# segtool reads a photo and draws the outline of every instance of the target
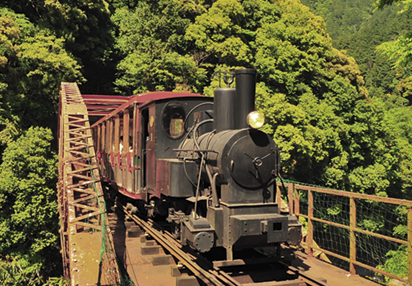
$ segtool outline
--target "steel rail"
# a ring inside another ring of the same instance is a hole
[[[207,270],[202,267],[195,261],[198,257],[185,252],[181,249],[182,247],[170,233],[160,231],[154,228],[155,223],[150,220],[147,222],[137,216],[130,213],[125,206],[117,202],[117,205],[120,206],[124,213],[138,225],[144,229],[144,231],[152,237],[173,256],[179,260],[179,262],[192,272],[197,277],[203,281],[207,285],[216,285],[239,286],[244,285],[234,279],[223,270],[218,267],[213,267]],[[277,261],[282,265],[287,267],[287,270],[297,273],[302,280],[304,282],[308,285],[313,285],[328,286],[328,284],[318,279],[306,274],[302,271],[281,261]],[[280,281],[275,285],[282,285]],[[291,281],[286,282],[289,286]],[[247,285],[253,285],[252,283]]]
[[[226,286],[236,286],[241,285],[231,277],[223,276],[221,277],[217,275],[212,271],[208,271],[199,266],[193,259],[178,246],[170,238],[168,239],[162,232],[157,230],[150,226],[151,225],[135,215],[132,215],[127,209],[127,208],[119,203],[116,203],[122,207],[123,212],[137,224],[139,225],[163,247],[173,256],[178,259],[180,263],[190,270],[194,275],[203,281],[207,285]],[[219,271],[216,272],[220,275]]]

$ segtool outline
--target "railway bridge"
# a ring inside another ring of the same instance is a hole
[[[412,201],[339,191],[291,181],[277,182],[277,202],[281,204],[283,212],[296,215],[304,227],[304,236],[300,247],[293,251],[304,255],[308,268],[316,268],[319,263],[324,274],[336,266],[343,270],[347,281],[340,285],[363,283],[374,283],[385,284],[392,280],[408,285],[412,284]],[[130,263],[131,255],[126,259],[124,253],[131,253],[134,246],[123,242],[119,256],[119,247],[116,243],[118,226],[118,221],[113,224],[107,210],[105,188],[101,185],[99,170],[90,127],[97,119],[107,115],[128,101],[128,97],[90,95],[82,95],[75,83],[62,83],[60,90],[59,125],[59,167],[58,198],[61,226],[60,231],[62,252],[65,277],[70,280],[71,285],[167,285],[148,283],[138,273],[146,271],[142,263]],[[222,278],[207,278],[211,272],[222,272],[217,265],[209,274],[193,268],[182,258],[177,258],[178,263],[171,268],[172,273],[182,266],[207,285],[313,285],[309,282],[293,284],[265,283],[256,284],[236,282],[226,274],[221,274]],[[130,218],[124,227],[128,237],[133,238],[139,232],[133,224],[134,218]],[[190,278],[171,280],[171,285],[195,285]],[[138,247],[140,252],[158,250],[150,243]],[[173,242],[169,241],[164,252],[173,253]],[[329,280],[315,285],[338,285]],[[302,270],[296,267],[291,269],[302,274]],[[359,276],[368,278],[359,283]],[[148,260],[140,256],[134,260]],[[138,243],[147,240],[143,236]],[[156,257],[151,261],[163,260]],[[127,216],[127,207],[123,206]],[[215,283],[216,279],[224,279]]]

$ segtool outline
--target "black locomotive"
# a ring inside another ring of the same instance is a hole
[[[207,252],[216,246],[226,248],[226,260],[233,260],[233,250],[278,244],[285,242],[294,245],[299,244],[301,239],[301,226],[294,216],[280,213],[280,207],[276,201],[275,182],[280,170],[280,154],[277,146],[270,136],[254,128],[254,123],[263,123],[262,119],[254,110],[256,73],[254,69],[235,70],[236,88],[218,88],[215,92],[214,99],[187,93],[155,92],[134,96],[128,102],[94,124],[93,133],[102,176],[107,180],[115,182],[119,193],[127,198],[135,210],[150,216],[164,217],[174,229],[174,233],[183,245],[189,245],[201,252]]]

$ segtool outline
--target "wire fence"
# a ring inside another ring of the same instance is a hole
[[[277,182],[278,187],[284,186],[283,196],[288,202],[290,213],[295,214],[304,226],[304,240],[302,244],[309,256],[316,256],[348,271],[352,274],[357,274],[383,284],[395,279],[408,283],[412,280],[411,246],[412,230],[412,201],[395,199],[341,191],[309,185],[287,180],[284,184]]]

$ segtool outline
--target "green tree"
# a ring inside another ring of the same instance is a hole
[[[406,14],[397,14],[399,7],[392,7],[388,9],[376,11],[366,26],[362,28],[359,32],[346,38],[335,41],[337,47],[347,50],[349,55],[355,57],[359,65],[361,72],[365,79],[366,86],[369,90],[372,97],[387,94],[403,94],[408,97],[408,87],[403,84],[411,74],[406,70],[398,69],[393,69],[394,60],[390,60],[380,52],[376,52],[375,48],[382,43],[388,41],[392,42],[405,32],[405,29],[409,29],[410,25],[410,21]]]
[[[378,47],[378,51],[380,51],[384,54],[390,58],[395,60],[395,67],[409,67],[412,62],[412,52],[411,54],[412,46],[412,31],[409,30],[404,34],[400,36],[394,41],[385,42]],[[394,4],[400,5],[402,3],[403,7],[400,13],[405,13],[410,15],[412,8],[412,0],[399,1],[401,0],[377,0],[375,4],[378,9],[382,9],[386,6]]]
[[[17,13],[25,15],[29,21],[41,29],[46,30],[48,35],[53,35],[57,38],[65,38],[65,43],[64,48],[79,62],[82,67],[82,74],[87,78],[87,83],[82,86],[82,91],[89,93],[91,92],[98,93],[102,90],[112,90],[112,82],[114,79],[114,70],[115,64],[111,54],[113,51],[113,28],[110,19],[110,15],[109,4],[103,0],[46,0],[32,1],[28,2],[23,0],[4,0],[0,6],[6,7]]]
[[[1,72],[0,73],[0,99],[3,104],[0,103],[0,154],[1,154],[6,144],[11,141],[18,133],[15,122],[19,119],[12,114],[5,103],[4,95],[7,91],[8,86],[7,81],[8,74]],[[18,47],[12,42],[19,37],[19,30],[13,19],[10,17],[4,17],[0,17],[0,70],[4,71],[8,64],[8,57],[17,55]]]
[[[186,39],[194,41],[197,48],[205,52],[205,54],[216,58],[219,63],[230,64],[234,61],[245,64],[249,63],[252,57],[249,43],[246,42],[248,30],[241,26],[241,21],[247,18],[246,12],[244,7],[239,1],[233,0],[219,0],[214,3],[210,9],[205,13],[196,17],[195,23],[189,26],[186,32]],[[248,1],[245,1],[244,5],[249,5]],[[261,8],[256,5],[258,9]]]
[[[404,1],[398,0],[377,0],[375,3],[376,7],[379,9],[381,9],[385,7],[386,6],[395,4],[399,6],[400,5],[402,4],[405,5],[402,11],[408,11],[412,10],[412,1],[410,0],[402,0]]]
[[[405,13],[397,13],[403,9],[397,6],[393,6],[382,9],[374,9],[374,0],[362,1],[349,1],[345,0],[329,1],[316,1],[306,0],[302,2],[309,6],[315,13],[324,17],[326,24],[326,29],[333,39],[333,44],[335,48],[347,50],[348,55],[354,57],[359,65],[361,73],[364,78],[371,97],[377,96],[381,97],[387,94],[401,94],[408,98],[409,92],[410,71],[403,69],[393,69],[395,58],[388,61],[388,57],[383,55],[381,51],[375,52],[376,46],[386,42],[392,43],[401,36],[408,32],[410,25],[409,16]]]
[[[64,48],[64,40],[54,36],[32,24],[24,15],[17,14],[7,8],[0,8],[0,39],[3,44],[0,50],[0,86],[2,98],[0,105],[0,123],[6,126],[10,123],[21,128],[27,128],[31,125],[41,125],[57,114],[59,82],[66,81],[82,81],[83,77],[80,72],[80,66]]]
[[[112,83],[114,79],[115,60],[112,55],[113,49],[113,28],[110,18],[109,4],[103,0],[84,0],[80,1],[68,0],[44,0],[28,2],[23,0],[4,0],[0,6],[11,9],[16,13],[25,15],[29,21],[41,29],[47,31],[47,35],[53,35],[57,38],[61,38],[65,39],[64,48],[80,63],[82,73],[88,81],[82,87],[82,92],[89,92],[98,93],[102,90],[109,91],[113,89]]]
[[[311,8],[314,13],[324,18],[327,26],[327,31],[334,40],[338,40],[357,33],[364,26],[368,25],[369,21],[373,16],[373,12],[374,8],[372,4],[376,1],[374,0],[355,1],[345,0],[324,0],[320,1],[312,0],[304,0],[301,2]]]
[[[123,8],[116,9],[112,19],[118,29],[118,33],[116,46],[124,56],[118,66],[118,76],[115,83],[119,91],[128,95],[140,92],[156,90],[173,90],[200,91],[199,89],[206,79],[204,70],[198,67],[194,56],[190,56],[187,43],[184,38],[185,31],[190,22],[190,16],[193,12],[186,10],[187,7],[176,1],[163,0],[153,3],[141,1],[133,11]]]
[[[22,263],[17,260],[12,258],[8,255],[4,259],[4,260],[0,258],[0,283],[3,285],[23,285],[32,286],[41,285],[42,281],[39,270],[37,265],[31,268],[27,261],[23,260]]]
[[[15,141],[9,144],[3,155],[3,161],[0,168],[0,252],[3,257],[7,254],[18,259],[23,264],[29,263],[33,268],[49,274],[59,270],[55,264],[59,255],[58,245],[59,241],[58,230],[59,226],[58,219],[57,201],[55,187],[57,180],[57,157],[51,150],[51,142],[53,138],[50,130],[37,127],[28,130]]]
[[[51,277],[46,280],[41,274],[40,268],[36,263],[34,266],[29,264],[25,259],[18,260],[7,255],[2,259],[0,256],[0,285],[14,285],[18,286],[22,285],[29,286],[67,286],[71,284],[63,277]]]

